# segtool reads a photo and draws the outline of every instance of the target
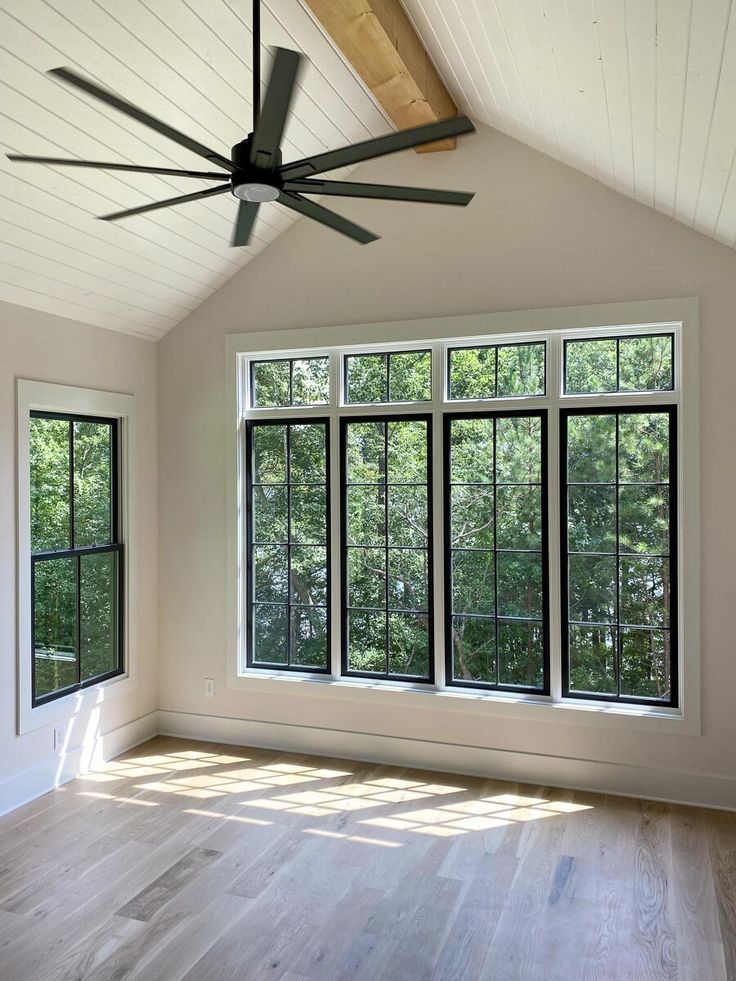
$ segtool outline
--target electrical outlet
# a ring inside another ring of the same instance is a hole
[[[53,742],[54,750],[59,750],[63,748],[65,737],[65,726],[55,726],[53,730]]]
[[[215,695],[215,680],[211,678],[205,678],[204,694],[211,697]]]

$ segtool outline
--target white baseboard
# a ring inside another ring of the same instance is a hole
[[[158,731],[158,719],[155,711],[106,733],[99,734],[77,747],[58,753],[49,754],[49,758],[0,782],[0,816],[48,792],[105,761],[110,760],[138,744],[156,735]]]
[[[158,734],[317,755],[398,765],[459,774],[489,777],[537,785],[583,790],[736,811],[736,779],[716,774],[542,755],[408,738],[159,710],[133,721],[61,755],[53,754],[48,760],[0,782],[0,815],[12,810]]]
[[[164,735],[388,764],[461,774],[488,777],[538,785],[582,790],[736,811],[736,779],[716,774],[560,757],[398,737],[158,710],[158,732]]]

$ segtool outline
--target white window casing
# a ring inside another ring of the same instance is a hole
[[[434,699],[445,710],[544,721],[556,718],[567,723],[696,735],[700,730],[699,463],[698,446],[699,328],[697,299],[686,298],[567,308],[472,315],[363,325],[229,335],[226,339],[228,441],[228,625],[227,676],[230,689],[245,691],[298,692],[300,684],[327,698],[368,699],[377,705],[416,706],[416,699]],[[453,688],[445,685],[442,506],[442,466],[433,467],[435,684],[431,685],[341,676],[340,607],[340,495],[338,457],[340,418],[355,414],[377,416],[398,412],[433,414],[433,456],[441,461],[443,412],[501,409],[548,409],[549,603],[551,691],[548,696]],[[562,697],[560,636],[559,409],[570,407],[640,406],[675,405],[677,409],[678,652],[679,707],[617,703]],[[244,423],[246,419],[304,419],[329,417],[333,464],[330,471],[332,510],[330,595],[332,601],[331,674],[321,676],[245,666]],[[604,395],[564,395],[562,361],[564,340],[666,332],[674,334],[674,391],[612,393]],[[547,341],[546,392],[544,396],[447,401],[446,396],[447,348],[537,340]],[[344,405],[344,354],[414,350],[419,347],[432,349],[432,402]],[[330,406],[250,409],[250,360],[330,355]]]

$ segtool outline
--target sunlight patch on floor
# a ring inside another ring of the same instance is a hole
[[[184,810],[185,814],[265,827],[275,822],[256,815],[265,811],[277,815],[332,819],[339,815],[381,809],[381,813],[357,817],[360,825],[389,832],[445,838],[509,828],[516,824],[573,814],[592,807],[566,800],[509,793],[481,796],[480,785],[430,783],[398,776],[330,783],[352,777],[355,771],[285,762],[260,763],[246,755],[187,750],[133,757],[108,763],[103,772],[88,773],[83,779],[100,783],[141,780],[132,786],[139,793],[134,797],[123,797],[102,791],[82,790],[79,795],[155,807],[159,802],[146,796],[152,794],[212,801],[213,808],[239,796],[235,806],[252,812],[235,814],[193,806]],[[317,827],[302,828],[305,834],[386,847],[401,847],[402,841],[354,834]],[[456,798],[442,803],[441,798]]]

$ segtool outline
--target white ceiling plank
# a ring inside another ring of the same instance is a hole
[[[198,306],[198,300],[193,300],[187,305],[182,302],[181,294],[170,292],[167,297],[161,292],[153,295],[145,289],[152,284],[139,277],[125,277],[118,268],[109,266],[97,258],[87,254],[83,263],[68,243],[55,242],[41,235],[38,231],[4,223],[0,228],[0,250],[8,257],[13,250],[35,257],[42,262],[46,271],[54,265],[69,270],[74,280],[89,292],[109,293],[123,303],[134,294],[137,301],[134,305],[152,313],[164,312],[175,321],[180,320]]]
[[[0,241],[11,246],[15,245],[45,257],[51,263],[71,264],[76,268],[127,291],[129,296],[133,291],[150,303],[152,310],[159,309],[162,304],[179,310],[183,316],[195,309],[212,290],[202,290],[197,294],[168,286],[162,282],[160,276],[151,276],[150,266],[147,275],[110,262],[106,254],[104,258],[94,252],[94,244],[88,237],[54,219],[35,213],[25,205],[5,199],[2,203],[3,220],[0,226]]]
[[[657,209],[670,216],[674,214],[683,124],[683,116],[688,66],[688,57],[692,8],[694,0],[658,0],[657,9],[656,89],[657,95],[656,120],[655,205]]]
[[[0,261],[0,282],[20,287],[24,289],[42,291],[44,295],[89,311],[90,316],[100,315],[122,326],[133,323],[144,329],[162,332],[170,329],[173,325],[168,318],[162,316],[154,318],[147,315],[141,316],[140,312],[129,305],[119,304],[107,297],[96,294],[88,294],[82,289],[56,278],[60,270],[54,269],[54,276],[30,272]]]
[[[574,49],[574,35],[567,7],[566,0],[540,0],[542,11],[548,25],[550,41],[560,82],[561,93],[570,117],[575,120],[577,137],[576,142],[578,153],[578,168],[593,178],[598,178],[598,173],[591,129],[588,120],[588,109],[578,56]]]
[[[595,9],[593,0],[567,0],[567,7],[570,36],[569,50],[572,61],[570,66],[576,79],[580,97],[578,101],[585,125],[589,129],[598,179],[611,186],[615,186],[616,181],[612,150],[607,93],[604,77]]]
[[[681,146],[676,197],[675,216],[692,225],[695,217],[701,180],[713,117],[725,45],[726,29],[732,0],[694,0],[690,33],[690,43]]]
[[[605,106],[611,142],[611,152],[616,190],[630,191],[634,184],[632,117],[627,37],[625,0],[594,0],[594,14],[596,21],[598,51],[601,59],[605,96]]]
[[[5,282],[0,279],[0,300],[9,303],[38,310],[79,322],[126,333],[152,341],[158,341],[167,332],[142,326],[135,321],[121,321],[116,317],[47,295],[37,288],[28,288],[13,282]]]
[[[736,13],[732,6],[730,13],[708,144],[699,186],[694,227],[708,235],[713,235],[717,227],[729,182],[733,176],[736,153],[736,68]]]
[[[481,8],[476,0],[453,0],[459,12],[463,29],[475,56],[469,62],[474,68],[474,82],[476,90],[482,94],[487,90],[495,100],[496,92],[502,92],[509,107],[509,114],[512,125],[531,134],[537,134],[540,121],[536,119],[511,49],[506,31],[495,3],[484,4]],[[454,23],[447,23],[450,28],[455,32]]]
[[[656,0],[626,0],[625,6],[629,64],[634,176],[633,195],[638,201],[653,207],[655,198],[656,134],[657,118],[656,79]]]
[[[497,0],[497,5],[507,29],[510,43],[515,51],[517,64],[521,65],[525,75],[534,76],[530,87],[537,93],[535,97],[544,106],[556,147],[554,155],[569,165],[576,165],[577,159],[574,129],[564,100],[547,24],[539,2],[528,2],[524,0]]]
[[[66,229],[76,230],[73,240],[83,248],[93,246],[113,256],[114,261],[139,273],[152,272],[164,282],[196,297],[202,289],[218,288],[224,280],[221,274],[208,272],[200,267],[190,266],[177,257],[146,241],[130,234],[120,234],[111,224],[94,220],[85,208],[84,212],[78,203],[79,193],[71,189],[76,196],[69,200],[62,196],[53,194],[48,182],[42,186],[19,177],[16,173],[3,173],[2,186],[7,198],[29,209],[34,223],[48,219],[50,228],[55,218],[60,221],[58,233],[70,234]],[[49,169],[49,177],[53,177],[53,172]]]
[[[137,297],[138,302],[132,302],[130,292],[66,263],[57,262],[54,267],[53,276],[49,276],[49,265],[44,256],[22,248],[15,242],[12,246],[0,241],[0,266],[31,274],[39,281],[47,279],[79,291],[86,296],[93,295],[103,301],[110,301],[104,305],[110,312],[127,319],[134,317],[139,323],[157,329],[171,329],[182,317],[182,312],[179,308],[161,307],[155,312]]]

